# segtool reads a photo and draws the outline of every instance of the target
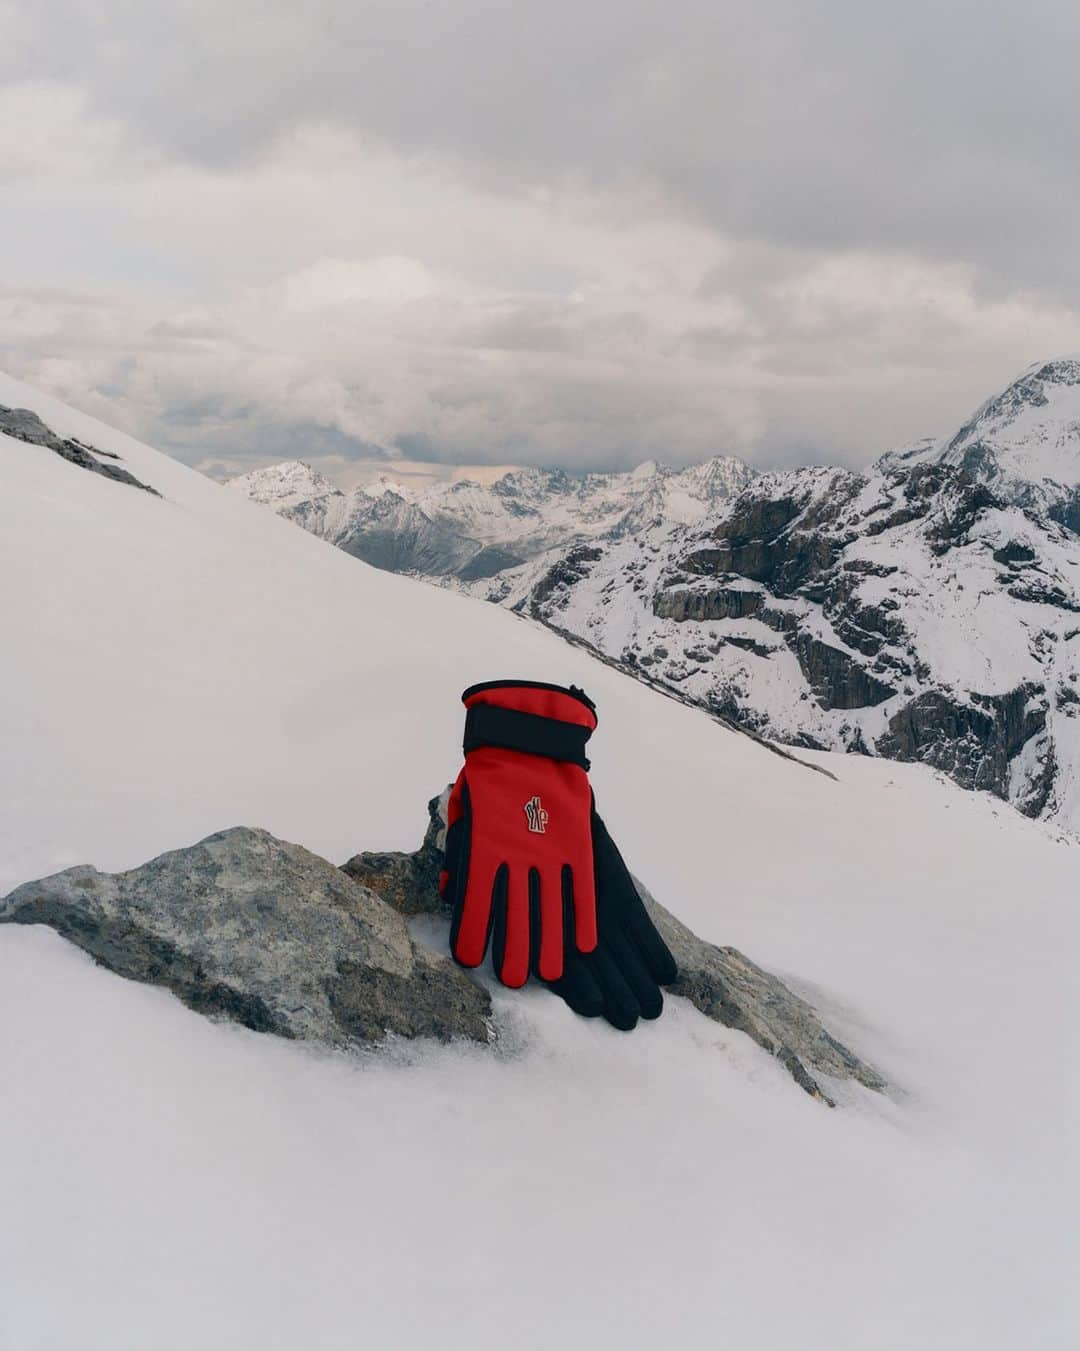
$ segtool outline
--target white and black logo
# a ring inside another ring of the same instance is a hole
[[[549,813],[542,807],[539,794],[524,804],[524,810],[527,818],[528,830],[533,833],[544,833],[549,819]]]

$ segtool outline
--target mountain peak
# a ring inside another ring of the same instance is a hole
[[[265,504],[284,506],[334,496],[344,496],[332,481],[304,460],[280,461],[230,480],[228,485]]]
[[[942,456],[951,463],[962,463],[980,478],[1001,478],[1032,484],[1046,482],[1072,488],[1080,483],[1080,358],[1067,356],[1033,365],[999,394],[986,401],[945,445]]]

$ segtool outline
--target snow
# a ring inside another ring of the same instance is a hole
[[[647,1348],[679,1341],[758,1348],[951,1351],[1073,1347],[1080,1327],[1073,1277],[1078,1168],[1077,843],[919,767],[854,757],[804,756],[836,777],[815,773],[630,680],[502,609],[371,569],[254,504],[37,393],[0,378],[0,403],[30,406],[55,430],[113,451],[164,500],[77,469],[46,450],[0,437],[0,620],[5,644],[0,711],[6,790],[0,802],[0,890],[77,861],[121,869],[235,823],[261,825],[338,861],[361,848],[414,848],[424,825],[424,801],[457,770],[463,686],[504,673],[582,684],[599,703],[593,778],[599,803],[630,863],[664,902],[707,938],[734,944],[808,993],[832,1027],[896,1085],[887,1098],[849,1089],[833,1113],[807,1098],[758,1047],[672,998],[663,1019],[628,1036],[577,1019],[543,990],[497,995],[504,1051],[399,1046],[365,1058],[328,1057],[198,1017],[166,994],[110,976],[45,929],[0,928],[0,1339],[4,1351],[378,1346]]]

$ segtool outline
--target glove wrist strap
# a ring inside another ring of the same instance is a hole
[[[465,754],[482,747],[495,747],[575,764],[585,770],[590,767],[583,751],[591,733],[591,728],[487,704],[477,704],[467,709],[463,747]]]

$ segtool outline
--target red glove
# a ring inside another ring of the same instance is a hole
[[[592,799],[584,748],[596,724],[595,706],[581,690],[536,682],[505,680],[471,686],[461,697],[467,709],[464,744],[465,764],[452,790],[447,815],[446,867],[440,878],[440,893],[453,907],[450,943],[454,958],[465,967],[480,966],[491,939],[492,965],[499,980],[508,987],[522,987],[532,970],[544,980],[558,980],[563,974],[564,934],[579,952],[590,953],[597,945],[595,874],[591,825]]]

